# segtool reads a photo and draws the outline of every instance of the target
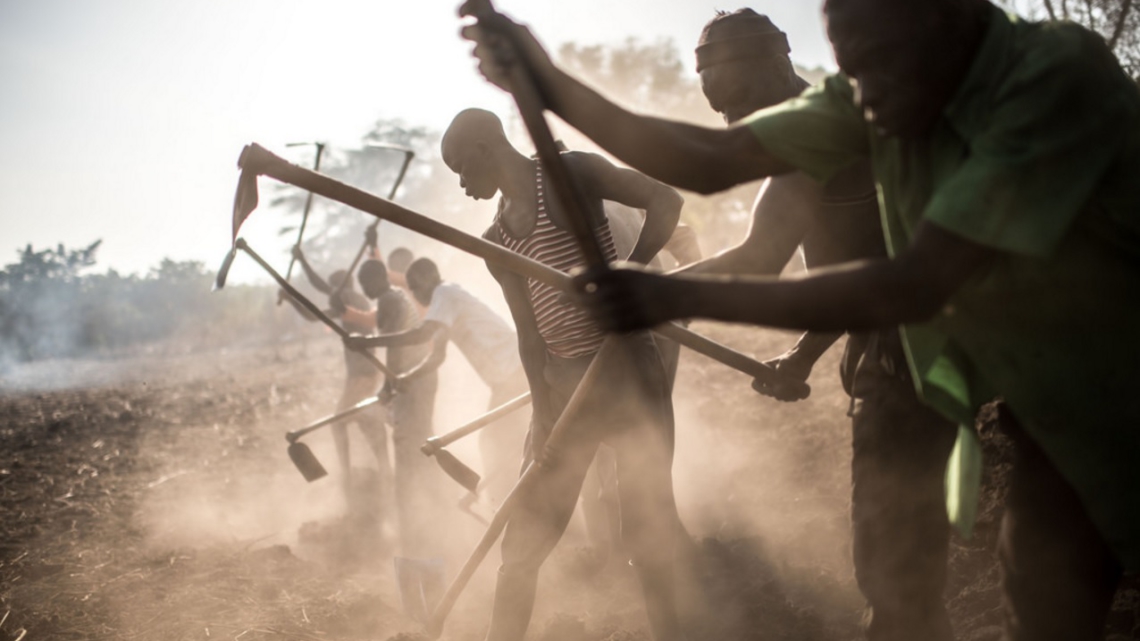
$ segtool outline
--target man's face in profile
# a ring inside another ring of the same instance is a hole
[[[446,165],[459,176],[461,186],[467,196],[477,200],[493,198],[499,192],[499,186],[496,180],[492,165],[492,160],[483,143],[462,144],[456,143],[447,145],[443,152],[443,159]]]

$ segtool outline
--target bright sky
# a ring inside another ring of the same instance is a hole
[[[229,245],[229,216],[237,174],[235,162],[243,145],[254,140],[280,152],[289,141],[318,140],[354,145],[378,118],[398,118],[442,130],[458,110],[477,105],[507,114],[509,99],[478,77],[466,44],[458,37],[457,0],[321,0],[203,0],[196,2],[155,2],[151,0],[2,0],[0,6],[0,142],[0,266],[16,260],[16,250],[30,242],[39,248],[60,242],[76,248],[102,237],[99,267],[142,273],[165,257],[200,260],[215,268]],[[715,9],[745,6],[719,0],[499,0],[497,8],[529,24],[551,49],[563,42],[616,43],[632,36],[648,43],[668,36],[686,53]],[[769,14],[789,35],[795,61],[803,65],[834,67],[814,0],[754,0],[748,6]]]

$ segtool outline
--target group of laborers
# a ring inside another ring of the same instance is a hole
[[[590,208],[572,213],[550,192],[549,167],[512,147],[497,116],[483,109],[464,110],[442,138],[442,157],[472,199],[499,198],[498,212],[483,238],[565,272],[585,265],[570,218],[586,218],[608,262],[620,257],[602,201],[614,201],[646,212],[628,261],[646,265],[673,237],[683,201],[667,184],[705,194],[766,177],[747,237],[740,245],[666,275],[632,265],[579,274],[575,300],[544,284],[490,265],[514,319],[522,374],[476,364],[480,376],[503,398],[529,386],[534,409],[522,459],[542,463],[539,489],[521,496],[507,526],[488,636],[491,641],[521,641],[529,624],[540,566],[567,526],[592,460],[602,443],[614,451],[623,547],[640,579],[652,635],[658,640],[687,638],[677,614],[674,561],[686,537],[674,502],[672,382],[660,343],[647,329],[665,321],[698,317],[807,331],[795,348],[769,363],[788,377],[804,381],[818,356],[847,332],[841,379],[852,398],[852,516],[856,577],[870,608],[868,639],[952,639],[943,597],[950,530],[944,493],[958,478],[944,475],[952,452],[977,448],[969,433],[980,405],[1002,398],[1002,422],[1017,451],[999,540],[1006,639],[1099,639],[1121,573],[1140,568],[1140,366],[1140,93],[1098,36],[1074,24],[1025,22],[982,0],[825,0],[826,27],[841,70],[811,88],[793,72],[786,36],[768,19],[748,9],[719,14],[703,28],[696,51],[697,68],[707,100],[732,126],[718,130],[632,114],[557,68],[527,29],[497,15],[464,28],[484,77],[506,90],[520,58],[550,110],[637,171],[621,168],[595,154],[567,151],[560,156]],[[473,299],[441,281],[436,266],[416,261],[406,281],[428,313],[420,324],[376,312],[380,337],[350,340],[353,349],[428,343],[436,346],[392,382],[403,395],[437,366],[449,336],[474,362],[489,354],[488,335],[505,354],[509,330],[476,314],[457,320]],[[800,246],[810,271],[795,278],[773,278]],[[785,401],[798,399],[788,389],[756,382],[756,390]],[[365,325],[356,301],[345,301],[345,322]],[[546,443],[561,417],[570,423],[553,449]],[[365,294],[383,304],[388,289],[364,283]],[[573,413],[562,414],[584,379]],[[600,353],[608,359],[603,368],[589,367]]]
[[[1099,639],[1121,573],[1140,568],[1140,403],[1136,401],[1140,278],[1140,93],[1098,36],[1074,24],[1023,22],[983,0],[828,0],[823,8],[841,72],[804,91],[789,71],[785,38],[749,11],[725,16],[707,28],[697,52],[703,86],[714,107],[743,126],[710,129],[636,115],[614,105],[555,66],[527,30],[501,19],[466,27],[485,77],[508,89],[510,64],[522,57],[548,108],[624,162],[665,183],[706,193],[770,175],[749,237],[740,247],[668,277],[633,268],[585,273],[579,277],[579,301],[608,329],[616,330],[635,364],[645,328],[676,318],[701,317],[823,332],[853,331],[848,348],[854,408],[853,501],[857,578],[872,607],[871,638],[946,639],[952,634],[941,600],[948,528],[942,506],[942,473],[952,447],[972,448],[968,430],[980,405],[1000,396],[1008,410],[1000,413],[1017,451],[999,544],[1007,639]],[[494,184],[505,196],[491,236],[521,250],[540,241],[544,216],[558,226],[557,204],[544,197],[541,165],[507,157],[497,185],[487,176],[496,144],[478,141],[450,154],[445,136],[445,160],[480,197]],[[545,551],[542,533],[504,541],[504,562],[489,639],[520,638],[529,608],[529,559]],[[626,542],[642,577],[651,626],[656,638],[681,638],[669,605],[668,547],[677,530],[661,524],[648,540]],[[621,499],[632,535],[673,518],[667,477],[658,487]],[[663,408],[656,432],[615,421],[602,439],[640,439],[637,455],[667,459],[671,441]],[[846,262],[793,279],[768,279],[798,241],[821,263]],[[860,211],[873,183],[885,247],[861,243]],[[566,164],[589,194],[605,199],[608,188],[591,185],[601,162],[567,153]],[[810,337],[777,362],[778,369],[803,374],[823,337]],[[547,356],[545,381],[555,381],[563,362]],[[554,529],[563,521],[550,506],[535,507]],[[470,128],[459,118],[449,134]],[[524,206],[540,213],[519,217]]]

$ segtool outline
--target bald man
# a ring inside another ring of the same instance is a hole
[[[535,491],[522,496],[506,528],[488,641],[522,641],[531,618],[539,569],[565,529],[576,505],[583,479],[600,443],[616,449],[623,537],[641,581],[650,627],[658,641],[683,639],[676,615],[673,570],[674,539],[682,534],[672,491],[673,418],[668,379],[654,337],[643,331],[620,337],[615,358],[600,374],[569,431],[569,438],[554,461],[544,461]],[[484,238],[564,272],[584,264],[565,212],[550,194],[542,163],[517,151],[507,140],[499,118],[486,110],[468,109],[455,116],[442,141],[442,159],[460,178],[460,186],[474,199],[489,199],[501,193],[498,213]],[[488,265],[503,290],[517,328],[520,353],[532,395],[533,413],[527,448],[528,459],[543,461],[547,437],[606,338],[598,327],[553,288]],[[567,151],[561,156],[593,207],[586,213],[609,259],[616,259],[616,251],[601,201],[612,200],[645,211],[646,219],[629,258],[645,264],[668,242],[679,217],[682,199],[672,190],[633,171],[617,168],[598,155]]]

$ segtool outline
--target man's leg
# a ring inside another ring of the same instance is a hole
[[[620,558],[622,554],[620,542],[620,505],[616,469],[616,454],[611,447],[603,444],[598,448],[583,485],[580,499],[592,556],[591,563],[587,569],[593,571],[603,569],[613,554]]]
[[[395,489],[402,553],[407,556],[421,557],[438,556],[442,553],[443,531],[441,524],[444,503],[442,480],[429,458],[422,455],[418,448],[432,435],[432,422],[437,381],[435,372],[418,378],[409,383],[392,400],[393,448],[395,463]]]
[[[517,481],[520,465],[523,459],[524,445],[529,418],[529,408],[522,408],[480,430],[478,442],[483,463],[483,475],[480,491],[498,506]],[[488,409],[494,409],[526,392],[529,387],[521,366],[516,376],[493,387]]]
[[[502,563],[498,575],[491,621],[486,641],[520,641],[524,638],[533,610],[539,569],[561,537],[573,513],[585,474],[596,448],[596,440],[585,439],[567,446],[552,469],[542,469],[539,481],[532,486],[532,491],[520,497],[508,523],[502,544]]]
[[[1001,414],[1002,428],[1014,440],[1015,456],[999,543],[1002,578],[1006,641],[1091,641],[1103,638],[1106,618],[1122,573],[1121,566],[1089,518],[1077,494],[1010,414],[1005,410]]]
[[[856,372],[853,389],[856,399],[853,406],[852,517],[856,579],[871,611],[866,637],[873,641],[950,640],[953,635],[943,600],[950,530],[945,508],[944,491],[944,469],[956,437],[957,428],[919,400],[905,371],[906,365],[895,333],[874,336]]]
[[[624,338],[628,361],[610,369],[606,387],[609,428],[605,441],[614,447],[617,457],[617,485],[620,498],[622,542],[639,576],[651,630],[656,641],[671,641],[685,639],[677,613],[675,563],[682,541],[688,538],[678,516],[673,490],[672,467],[674,444],[674,426],[669,380],[652,337],[644,332]]]
[[[487,641],[522,641],[532,616],[539,569],[561,537],[573,513],[586,472],[597,448],[597,433],[590,428],[593,414],[587,413],[577,424],[555,464],[544,468],[530,492],[520,496],[505,530],[502,546],[502,564],[499,571]],[[551,357],[546,369],[546,378],[551,387],[552,402],[559,413],[564,408],[589,363],[589,358],[568,360]],[[548,434],[532,434],[528,438],[528,443],[545,443]],[[527,459],[533,458],[533,453],[528,452]]]
[[[350,446],[348,431],[350,420],[342,420],[332,425],[331,430],[341,475],[340,480],[347,511],[351,513],[353,509],[352,501],[353,501]],[[357,402],[358,386],[356,378],[347,376],[341,397],[337,401],[336,413],[343,411]]]

